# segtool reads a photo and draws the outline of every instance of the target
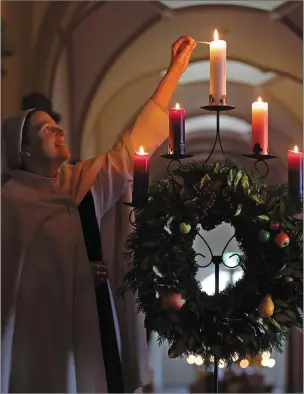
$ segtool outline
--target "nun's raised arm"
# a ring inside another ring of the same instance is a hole
[[[110,151],[104,154],[101,154],[91,159],[80,161],[75,166],[65,165],[61,168],[62,183],[69,186],[70,191],[78,204],[93,185],[93,187],[96,207],[102,216],[120,199],[129,183],[132,182],[133,172],[133,159],[134,151],[143,145],[148,153],[152,154],[155,149],[164,141],[168,134],[168,112],[156,105],[151,98],[146,104],[138,116],[132,128],[123,133],[115,147]]]
[[[138,116],[132,129],[123,133],[120,140],[113,149],[108,153],[99,155],[93,159],[82,161],[71,167],[66,165],[62,167],[62,184],[67,185],[78,204],[93,185],[96,207],[102,217],[120,198],[129,184],[132,180],[133,168],[133,157],[134,151],[143,145],[146,151],[151,154],[165,139],[168,134],[168,119],[167,108],[178,83],[180,76],[184,73],[188,66],[191,55],[196,45],[194,40],[191,37],[187,36],[178,39],[172,46],[171,61],[167,72],[160,82],[154,94],[144,107]]]

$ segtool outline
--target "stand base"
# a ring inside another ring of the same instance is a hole
[[[180,160],[190,158],[194,156],[190,154],[180,154],[182,155],[174,154],[161,154],[160,156],[165,159],[174,160]]]
[[[241,156],[254,160],[257,160],[262,161],[269,160],[277,158],[277,156],[271,155],[252,154],[245,154]]]
[[[236,108],[237,107],[225,105],[206,105],[199,108],[209,111],[220,112],[232,110]]]

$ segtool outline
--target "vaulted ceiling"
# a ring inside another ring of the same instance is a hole
[[[172,43],[181,35],[190,35],[197,40],[207,41],[211,40],[214,29],[218,29],[221,37],[227,41],[227,92],[229,104],[237,107],[222,120],[222,132],[225,148],[229,156],[238,161],[250,148],[251,103],[260,95],[269,102],[270,149],[281,158],[270,164],[278,176],[284,179],[286,171],[286,150],[296,143],[302,146],[302,89],[303,3],[299,1],[249,1],[111,1],[107,2],[65,1],[32,2],[33,88],[44,91],[52,96],[56,109],[63,113],[63,122],[71,129],[71,148],[75,157],[87,157],[110,148],[120,132],[134,117],[141,106],[154,91],[169,63]],[[209,77],[209,50],[207,45],[198,45],[192,57],[192,63],[182,78],[172,101],[180,101],[187,111],[187,148],[201,158],[206,156],[213,142],[215,122],[199,108],[208,101]],[[219,151],[214,158],[221,157]]]

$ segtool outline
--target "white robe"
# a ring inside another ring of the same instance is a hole
[[[139,115],[131,132],[126,132],[113,150],[89,160],[82,161],[73,166],[64,164],[59,171],[58,177],[53,179],[43,178],[21,170],[8,171],[10,178],[2,187],[2,243],[1,280],[2,348],[1,377],[2,393],[13,392],[76,392],[97,393],[106,392],[106,386],[93,281],[84,243],[77,206],[94,183],[94,197],[98,215],[103,223],[117,211],[121,210],[125,217],[115,217],[125,223],[124,228],[128,228],[126,210],[119,205],[121,197],[128,191],[133,171],[133,152],[141,144],[150,153],[168,136],[168,115],[150,100]],[[130,350],[142,345],[139,333],[144,333],[140,317],[136,317],[134,299],[130,294],[125,301],[116,301],[122,336],[122,354],[124,374],[130,373],[126,391],[135,389],[140,385],[148,383],[148,367],[145,348],[132,358]],[[113,291],[121,284],[123,273],[127,268],[119,253],[123,248],[125,233],[121,232],[106,242],[103,246],[104,257],[109,265]],[[101,228],[103,237],[109,235],[106,231]],[[133,362],[140,353],[142,359]],[[129,362],[130,370],[126,366]]]

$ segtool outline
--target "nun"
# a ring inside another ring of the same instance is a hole
[[[105,374],[108,393],[124,393],[124,385],[122,372],[121,351],[121,340],[115,305],[116,296],[112,294],[108,278],[108,269],[102,258],[102,249],[99,226],[96,215],[94,200],[91,190],[89,190],[79,205],[78,209],[88,258],[91,264],[92,272],[94,279],[96,300],[98,315]],[[50,99],[42,93],[33,92],[23,97],[21,107],[22,111],[34,108],[41,110],[49,114],[56,124],[60,124],[61,116],[58,112],[54,111],[52,103]],[[128,384],[129,380],[126,376],[126,387]],[[70,161],[70,163],[76,164],[77,162]],[[138,317],[139,316],[135,316],[135,321]]]
[[[168,134],[168,117],[166,109],[182,74],[187,68],[195,43],[191,37],[182,37],[173,45],[170,67],[150,100],[144,106],[131,129],[124,132],[112,150],[88,160],[84,160],[72,165],[66,163],[69,158],[69,153],[64,139],[65,131],[59,127],[49,114],[38,109],[28,110],[4,121],[2,129],[2,181],[1,304],[1,383],[2,393],[14,392],[49,393],[107,393],[107,388],[94,285],[94,280],[102,280],[113,275],[113,288],[117,288],[127,267],[119,269],[116,264],[123,264],[120,255],[114,265],[110,260],[123,250],[124,236],[101,240],[106,247],[104,259],[109,262],[108,270],[97,264],[93,275],[88,259],[77,207],[91,188],[102,234],[107,238],[118,219],[124,222],[125,218],[118,217],[121,207],[120,200],[129,193],[132,180],[134,150],[142,143],[150,154],[164,141]],[[127,332],[121,340],[122,351],[130,341],[137,342],[136,326],[131,333],[121,322],[130,321],[130,316],[135,316],[135,300],[130,298],[118,305],[120,317],[120,331]],[[140,371],[135,373],[125,390],[130,392],[149,383],[148,361],[145,365],[137,365]],[[137,367],[130,360],[130,367]]]

